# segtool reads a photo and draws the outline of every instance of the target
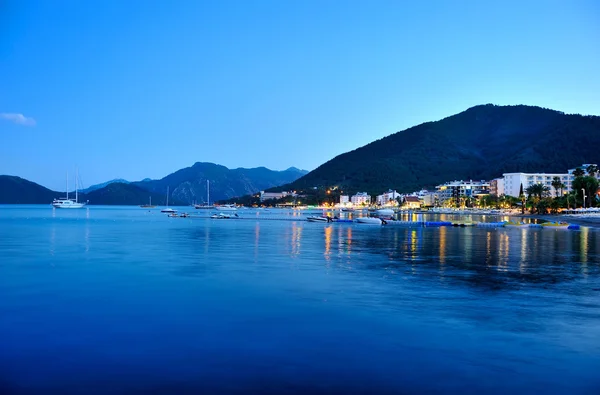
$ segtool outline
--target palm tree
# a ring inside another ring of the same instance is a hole
[[[598,166],[593,164],[589,165],[588,165],[586,169],[588,174],[592,177],[596,176],[595,175],[598,171]]]
[[[536,183],[538,184],[533,184],[526,189],[526,192],[530,195],[536,196],[540,199],[548,195],[549,191],[549,187],[541,183]]]
[[[563,184],[561,181],[560,177],[556,176],[552,178],[554,179],[553,180],[551,184],[555,190],[556,197],[558,197],[559,188],[560,189],[561,189]],[[561,195],[562,193],[562,189],[561,191]]]
[[[573,176],[576,177],[580,177],[585,175],[585,171],[583,170],[579,167],[577,167],[573,172]]]
[[[523,215],[525,212],[525,197],[523,189],[523,185],[521,182],[520,187],[519,197],[521,200],[521,209]]]

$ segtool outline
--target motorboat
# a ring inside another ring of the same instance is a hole
[[[329,223],[333,221],[334,220],[330,217],[324,216],[308,216],[307,219],[310,222],[320,222]]]
[[[354,208],[350,207],[344,207],[340,210],[343,212],[354,212]]]
[[[545,222],[540,225],[544,228],[553,229],[564,229],[568,228],[570,224],[565,222]]]
[[[224,219],[239,218],[238,214],[236,213],[232,215],[227,213],[217,213],[219,214],[214,214],[210,216],[210,218],[215,219]]]
[[[521,222],[507,221],[504,223],[504,227],[511,228],[523,228],[528,227],[528,224]]]
[[[356,222],[362,224],[380,225],[384,224],[384,220],[380,219],[382,218],[374,217],[361,217],[356,219]]]

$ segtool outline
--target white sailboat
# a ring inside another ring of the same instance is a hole
[[[197,209],[212,209],[215,207],[212,205],[210,205],[210,187],[209,180],[207,180],[207,200],[206,204],[200,205],[195,205],[193,206]]]
[[[178,211],[168,207],[169,193],[169,185],[167,188],[166,206],[166,208],[162,209],[161,212],[164,213],[175,213]]]
[[[66,197],[62,198],[54,199],[51,205],[55,208],[68,208],[72,209],[84,207],[87,203],[82,203],[78,202],[78,173],[76,170],[75,189],[75,199],[69,199],[68,194],[68,172],[66,178]]]

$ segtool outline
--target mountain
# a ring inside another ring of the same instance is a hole
[[[150,192],[138,186],[125,183],[117,183],[109,183],[104,187],[82,195],[80,195],[80,201],[84,201],[89,200],[89,204],[114,205],[140,205],[148,203],[150,196],[154,205],[164,206],[166,203],[166,194],[163,194]],[[169,205],[185,205],[186,203],[169,198]]]
[[[165,205],[166,194],[159,194],[151,193],[137,186],[121,183],[112,183],[104,187],[88,193],[80,193],[78,199],[80,202],[89,201],[90,204],[97,205],[138,205],[148,203],[150,195],[152,198],[152,203],[159,205]],[[14,176],[1,175],[0,178],[0,204],[50,204],[55,198],[64,197],[65,193],[51,190],[33,182]],[[173,205],[181,205],[182,202],[174,200],[169,203]],[[70,192],[68,197],[75,198],[74,192]]]
[[[55,192],[38,184],[32,182],[19,177],[14,176],[0,175],[0,204],[50,204],[54,198],[61,197],[64,193]]]
[[[86,193],[88,193],[105,187],[109,185],[109,184],[118,183],[129,184],[130,182],[126,180],[122,179],[118,178],[120,179],[115,179],[98,184],[93,185],[87,188],[81,190],[81,192]]]
[[[378,194],[390,188],[403,192],[410,192],[457,179],[489,180],[498,177],[507,172],[548,172],[565,173],[568,169],[586,163],[597,163],[600,158],[598,152],[600,145],[600,116],[567,115],[561,112],[532,106],[500,106],[489,104],[474,107],[460,113],[435,122],[429,122],[398,132],[354,150],[335,157],[294,182],[270,190],[301,190],[316,187],[340,186],[346,194],[361,191]]]
[[[244,168],[230,169],[224,166],[211,163],[196,162],[193,166],[181,169],[159,180],[139,181],[131,184],[155,193],[165,194],[169,186],[170,199],[190,203],[195,201],[199,203],[206,202],[207,196],[207,180],[210,180],[210,198],[211,202],[238,196],[253,194],[266,189],[292,182],[308,172],[294,168],[281,171],[275,171],[262,167],[248,169]]]
[[[248,194],[252,194],[265,189],[291,182],[306,174],[308,171],[292,168],[282,171],[273,171],[263,167],[249,169],[241,168],[231,170],[223,166],[210,163],[197,163],[190,167],[179,170],[159,180],[145,179],[141,181],[131,183],[125,180],[117,179],[89,187],[79,192],[79,201],[89,200],[90,205],[139,205],[148,203],[150,196],[155,205],[165,205],[167,188],[169,187],[169,205],[184,205],[195,201],[203,203],[206,199],[206,179],[210,180],[210,193],[212,202],[226,198]],[[56,192],[37,184],[15,176],[0,176],[0,204],[50,204],[54,198],[64,197],[64,192]],[[74,193],[68,194],[74,198]]]

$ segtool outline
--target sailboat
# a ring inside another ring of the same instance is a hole
[[[166,206],[166,208],[162,209],[161,212],[164,213],[175,213],[178,211],[168,207],[169,193],[169,185],[167,188]]]
[[[141,208],[154,208],[157,206],[153,205],[152,206],[151,197],[150,195],[149,200],[149,204],[140,205]]]
[[[193,206],[197,209],[212,209],[215,207],[212,205],[210,205],[210,187],[209,180],[207,180],[207,201],[205,204],[201,205],[195,205]]]
[[[82,203],[78,202],[78,172],[76,172],[75,189],[75,199],[69,199],[68,194],[68,172],[66,178],[66,197],[62,198],[54,199],[51,205],[55,208],[68,208],[72,209],[84,207],[87,203]]]

